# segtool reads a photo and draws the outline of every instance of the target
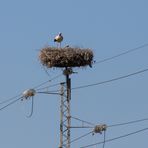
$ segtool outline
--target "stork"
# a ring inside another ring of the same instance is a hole
[[[63,38],[62,33],[60,33],[54,38],[54,42],[57,42],[57,47],[59,42],[59,44],[61,49],[61,43],[63,40]]]

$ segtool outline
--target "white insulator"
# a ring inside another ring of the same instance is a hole
[[[25,90],[23,93],[23,97],[27,98],[30,97],[34,96],[36,93],[37,92],[33,89],[27,89],[29,90]]]

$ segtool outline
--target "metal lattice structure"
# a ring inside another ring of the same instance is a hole
[[[70,148],[70,135],[71,119],[70,107],[71,93],[71,79],[69,77],[70,73],[71,75],[71,70],[67,68],[64,70],[64,74],[66,78],[66,83],[61,83],[61,100],[60,111],[61,109],[60,116],[60,144],[59,148]]]

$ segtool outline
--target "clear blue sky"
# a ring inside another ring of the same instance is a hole
[[[33,87],[61,73],[61,70],[48,70],[50,76],[47,75],[40,64],[38,57],[39,50],[43,47],[47,45],[55,46],[53,39],[58,32],[62,32],[64,37],[63,46],[68,44],[72,46],[77,46],[87,48],[92,48],[94,52],[96,61],[121,53],[125,51],[142,45],[148,43],[148,21],[147,17],[148,13],[148,1],[144,0],[113,0],[109,1],[97,0],[34,0],[0,0],[0,65],[1,69],[0,80],[0,102],[21,93],[26,89]],[[106,84],[73,91],[72,92],[71,110],[72,115],[94,123],[105,123],[109,125],[116,123],[129,121],[148,117],[148,111],[147,106],[148,102],[147,97],[148,80],[147,73],[143,73],[126,79]],[[11,106],[0,112],[0,147],[5,148],[40,148],[59,147],[59,96],[48,95],[37,95],[35,98],[35,105],[33,117],[29,119],[25,116],[29,111],[29,103],[19,102]],[[147,58],[148,52],[147,47],[103,63],[94,65],[93,68],[77,69],[78,74],[71,75],[73,87],[88,84],[94,83],[114,78],[148,68],[148,62]],[[136,148],[143,147],[147,147],[148,131],[122,139],[106,143],[106,148],[124,148],[132,147]],[[112,138],[147,127],[148,127],[146,120],[145,122],[126,126],[108,129],[107,134],[107,138]],[[101,135],[91,136],[91,135],[71,145],[72,148],[86,145],[97,142],[102,141],[103,137]],[[72,131],[72,139],[89,131],[82,129],[80,130]],[[53,84],[64,81],[64,77],[61,77],[50,83]],[[103,147],[101,145],[96,147]]]

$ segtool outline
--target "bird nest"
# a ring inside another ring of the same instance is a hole
[[[43,65],[48,67],[49,68],[55,67],[59,68],[66,67],[77,67],[90,66],[91,68],[93,61],[93,53],[91,49],[84,49],[68,47],[64,48],[48,47],[44,47],[46,48],[41,49],[39,56],[39,58],[41,62]]]
[[[90,66],[91,68],[93,61],[93,53],[91,49],[71,48],[73,47],[58,48],[54,47],[46,47],[40,50],[39,58],[41,62],[44,66],[47,66],[47,68],[51,68],[55,67],[59,68],[68,67],[79,67]]]

